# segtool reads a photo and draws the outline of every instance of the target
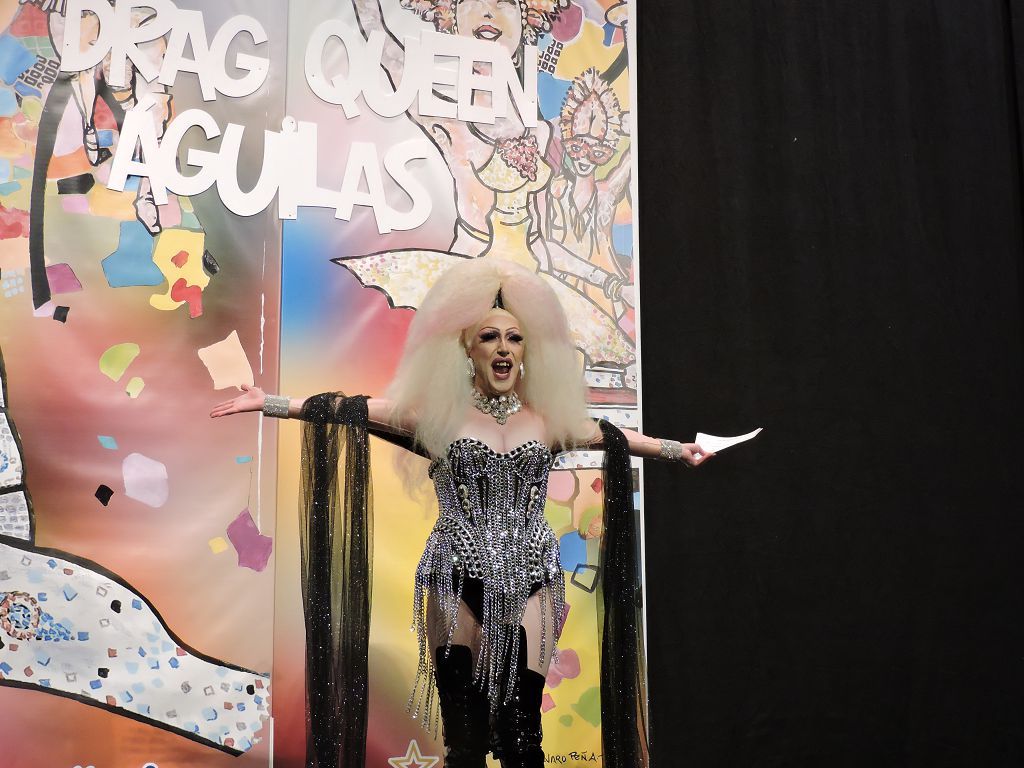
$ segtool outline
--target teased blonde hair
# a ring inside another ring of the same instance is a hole
[[[393,402],[392,418],[396,424],[416,421],[415,441],[433,457],[443,456],[465,422],[471,399],[471,380],[468,375],[463,334],[468,329],[475,329],[490,311],[500,288],[504,307],[517,318],[524,340],[525,377],[518,380],[515,389],[527,406],[541,417],[547,431],[547,444],[561,448],[572,448],[591,438],[593,429],[587,419],[584,382],[562,308],[552,288],[540,276],[513,262],[493,257],[468,259],[445,272],[426,295],[410,327],[401,363],[387,394]]]

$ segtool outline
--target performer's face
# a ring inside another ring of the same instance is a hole
[[[522,22],[519,0],[458,0],[456,7],[456,21],[459,34],[489,41],[497,41],[509,51],[510,56],[515,54],[522,43]]]
[[[515,387],[519,374],[519,365],[523,361],[524,339],[517,319],[509,312],[499,309],[493,309],[484,317],[479,325],[468,339],[468,353],[474,364],[476,372],[474,384],[484,395],[495,396],[510,393]]]

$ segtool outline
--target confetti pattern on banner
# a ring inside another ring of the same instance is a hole
[[[132,177],[123,193],[107,187],[126,112],[150,96],[159,141],[169,120],[193,107],[209,109],[220,123],[239,122],[252,132],[281,127],[285,62],[275,49],[267,86],[251,98],[203,102],[191,85],[169,87],[145,78],[128,63],[125,85],[112,84],[109,60],[79,75],[60,74],[63,0],[0,3],[0,325],[7,376],[0,398],[16,401],[0,431],[0,478],[30,486],[0,484],[0,537],[26,547],[0,564],[0,600],[8,598],[0,627],[0,745],[35,765],[144,764],[156,755],[164,768],[183,768],[216,762],[212,749],[244,753],[264,735],[260,730],[269,713],[268,678],[201,655],[171,634],[157,612],[172,617],[179,636],[257,669],[270,669],[273,589],[268,580],[215,556],[196,558],[210,537],[209,519],[232,519],[239,509],[237,489],[209,472],[224,456],[259,455],[257,436],[247,423],[211,423],[203,411],[210,391],[208,374],[194,352],[237,329],[249,357],[266,348],[260,371],[277,378],[276,337],[261,330],[263,295],[276,295],[280,228],[274,210],[238,221],[225,211],[214,191],[198,203],[171,193],[166,205],[156,206],[147,183]],[[287,0],[274,0],[244,9],[231,0],[201,8],[211,34],[235,11],[254,15],[267,30],[283,20]],[[33,549],[35,513],[42,515],[48,543],[68,552]],[[262,149],[245,143],[238,156],[239,168],[257,167]],[[159,67],[167,39],[140,44],[140,51]],[[15,640],[6,630],[20,634],[38,618],[39,636]],[[101,707],[72,707],[47,691]],[[275,472],[273,459],[263,455],[259,468],[269,476]],[[140,24],[148,11],[135,10],[129,23]],[[98,565],[81,563],[75,552],[87,553]],[[146,596],[126,583],[145,580]],[[24,444],[13,443],[15,416]],[[231,281],[209,281],[220,270]]]
[[[56,691],[111,708],[237,752],[247,751],[261,738],[259,734],[268,715],[269,686],[265,675],[215,664],[195,655],[168,632],[146,601],[126,587],[73,561],[0,545],[0,678],[43,689]]]
[[[0,489],[9,488],[20,485],[22,481],[22,467],[20,451],[18,447],[9,421],[5,414],[0,413]]]

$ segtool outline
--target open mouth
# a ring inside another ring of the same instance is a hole
[[[495,40],[502,35],[502,31],[495,27],[487,24],[485,24],[478,27],[474,30],[474,36],[480,39],[491,41]]]
[[[508,360],[495,360],[491,365],[495,378],[499,380],[506,380],[511,376],[512,370],[512,362]]]

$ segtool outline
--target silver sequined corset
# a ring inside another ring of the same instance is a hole
[[[498,453],[480,441],[462,437],[450,445],[447,459],[434,461],[430,469],[439,502],[439,517],[431,535],[421,568],[456,570],[469,577],[482,580],[486,587],[508,592],[520,592],[539,582],[548,582],[560,575],[557,540],[544,516],[547,481],[553,457],[549,449],[538,441],[527,442],[506,453]],[[435,548],[450,556],[441,561],[429,556]]]
[[[480,580],[483,605],[471,606],[482,629],[474,676],[487,691],[493,711],[501,697],[512,696],[512,687],[507,685],[510,669],[518,657],[520,642],[519,626],[533,591],[542,589],[539,599],[542,629],[537,653],[542,660],[556,645],[564,608],[564,577],[560,566],[558,541],[544,516],[548,477],[554,457],[548,448],[536,440],[500,454],[474,438],[460,438],[451,443],[446,458],[434,460],[429,469],[439,501],[439,515],[417,568],[414,602],[414,626],[418,635],[420,653],[416,680],[410,700],[410,711],[428,725],[433,690],[432,651],[427,638],[426,605],[431,596],[449,620],[447,643],[451,643],[457,626],[459,601],[463,598],[467,579]]]

